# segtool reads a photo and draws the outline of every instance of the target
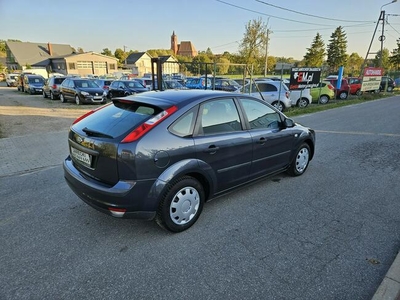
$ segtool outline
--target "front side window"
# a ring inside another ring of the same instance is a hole
[[[275,129],[279,128],[280,120],[281,122],[280,114],[274,110],[264,103],[251,99],[242,98],[244,99],[240,99],[242,105],[249,122],[251,129],[264,129],[266,128]]]
[[[231,132],[238,131],[242,130],[241,124],[237,109],[233,99],[219,99],[211,101],[204,103],[200,106],[200,113],[199,118],[201,122],[200,134],[208,135],[213,134]]]

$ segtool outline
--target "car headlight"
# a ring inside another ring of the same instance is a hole
[[[84,91],[79,92],[81,93],[81,95],[85,96],[89,96],[89,93]]]

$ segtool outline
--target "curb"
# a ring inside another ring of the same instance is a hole
[[[379,287],[371,300],[400,300],[400,251],[396,257],[393,263],[388,271]]]

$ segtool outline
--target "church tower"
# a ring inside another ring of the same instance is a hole
[[[174,55],[176,55],[178,51],[177,35],[176,37],[174,30],[171,37],[171,50],[173,51]]]

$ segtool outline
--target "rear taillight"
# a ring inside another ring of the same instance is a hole
[[[148,132],[158,124],[179,109],[175,106],[173,106],[165,110],[160,113],[139,126],[125,137],[121,142],[122,143],[128,143],[132,142],[136,140]]]
[[[334,90],[334,89],[333,85],[329,84],[327,84],[328,88],[332,90]]]
[[[109,88],[109,86],[105,86],[107,85],[103,86],[103,90],[108,90]]]
[[[111,104],[112,103],[108,103],[108,104],[102,106],[90,111],[79,117],[74,121],[73,121],[72,125],[77,123],[88,116],[101,109]]]
[[[53,89],[57,89],[57,85],[55,84],[53,84],[52,87]]]
[[[290,98],[290,94],[287,90],[285,94],[286,96],[286,98]]]

